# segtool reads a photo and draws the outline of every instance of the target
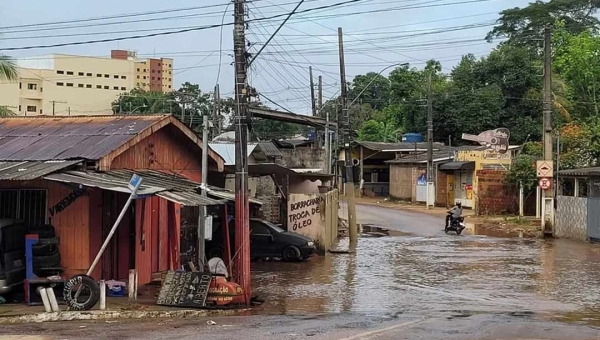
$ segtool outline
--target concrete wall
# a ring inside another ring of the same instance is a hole
[[[587,241],[587,198],[563,196],[559,195],[557,199],[556,224],[555,229],[555,236],[561,238],[565,238],[583,241]]]
[[[304,148],[300,148],[298,149],[280,149],[283,155],[282,160],[284,165],[290,168],[324,169],[325,150]]]
[[[507,171],[489,170],[480,170],[475,172],[478,182],[476,212],[480,215],[514,214],[518,213],[518,191],[511,186],[505,183]]]
[[[392,164],[394,165],[390,165],[390,172],[389,195],[391,198],[400,200],[411,201],[413,196],[413,183],[412,179],[413,175],[413,166],[399,165]]]
[[[321,251],[325,251],[330,248],[337,237],[338,215],[338,190],[333,190],[326,194],[290,194],[288,200],[288,204],[287,208],[288,212],[288,230],[307,236],[313,239]]]

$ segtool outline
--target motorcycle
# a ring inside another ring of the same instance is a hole
[[[464,223],[464,217],[461,217],[457,218],[451,218],[449,225],[449,226],[445,227],[445,233],[452,231],[456,232],[457,236],[458,234],[459,236],[466,227]],[[449,215],[453,214],[450,212],[448,212],[448,216]]]

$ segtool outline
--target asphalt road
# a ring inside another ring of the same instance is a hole
[[[323,256],[304,263],[258,262],[252,265],[254,290],[268,301],[264,305],[242,316],[201,319],[122,320],[114,321],[53,323],[1,326],[0,335],[19,336],[33,336],[38,339],[200,339],[321,339],[325,340],[376,339],[600,339],[600,247],[591,245],[560,240],[534,240],[495,238],[466,233],[460,236],[443,234],[443,218],[373,206],[357,206],[358,223],[382,226],[398,232],[386,237],[361,236],[353,254]],[[342,241],[339,247],[348,247],[347,241]]]

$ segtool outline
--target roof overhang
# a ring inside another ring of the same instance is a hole
[[[473,161],[457,161],[455,162],[449,162],[444,164],[439,167],[440,170],[450,171],[459,170],[474,170],[475,168],[475,162]]]
[[[23,181],[36,179],[54,172],[62,170],[80,163],[83,162],[80,160],[60,160],[56,161],[12,161],[0,162],[0,180],[14,180]]]
[[[248,164],[248,172],[249,176],[254,177],[258,177],[274,175],[288,175],[310,180],[312,181],[319,180],[328,180],[332,179],[335,175],[316,172],[322,169],[292,169],[273,163],[260,163],[258,164]],[[234,168],[228,166],[229,170],[234,171]]]
[[[325,127],[327,123],[327,120],[317,117],[291,113],[268,109],[253,107],[249,107],[249,112],[255,117],[286,122],[316,127]],[[337,127],[337,123],[329,121],[329,127]]]

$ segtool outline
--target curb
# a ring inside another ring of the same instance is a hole
[[[171,318],[184,318],[233,315],[248,309],[238,309],[236,310],[180,310],[170,311],[166,310],[158,311],[98,311],[42,313],[0,317],[0,324],[38,323],[46,322],[65,321],[99,320],[122,319]]]

